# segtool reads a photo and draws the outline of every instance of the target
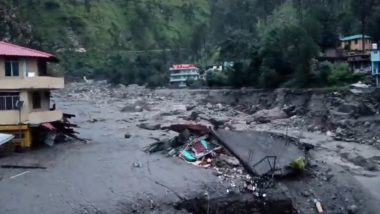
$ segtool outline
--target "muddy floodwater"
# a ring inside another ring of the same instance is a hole
[[[178,133],[162,130],[149,130],[138,127],[142,123],[165,125],[188,122],[188,116],[194,111],[199,111],[223,121],[225,126],[237,130],[255,130],[285,133],[315,146],[312,152],[311,170],[304,179],[297,177],[296,181],[280,180],[276,185],[292,202],[296,210],[301,213],[316,213],[314,199],[318,199],[327,211],[338,213],[347,213],[350,209],[360,213],[373,213],[379,208],[376,201],[380,201],[380,182],[378,169],[380,160],[379,148],[376,144],[339,141],[324,130],[309,130],[306,125],[296,125],[302,118],[301,114],[264,123],[253,123],[247,122],[252,114],[239,107],[237,102],[242,96],[234,100],[223,94],[217,97],[218,92],[183,90],[149,90],[142,87],[113,87],[103,82],[96,83],[69,83],[64,91],[53,93],[57,108],[77,116],[70,121],[81,126],[76,129],[87,142],[72,141],[23,153],[0,159],[1,164],[10,164],[25,165],[36,164],[43,165],[47,169],[8,169],[0,168],[0,213],[5,214],[104,213],[188,213],[191,206],[183,198],[191,199],[207,195],[212,198],[226,197],[230,184],[221,181],[212,170],[194,166],[178,158],[169,158],[161,154],[149,154],[143,151],[145,147],[161,139],[172,138]],[[201,198],[199,208],[203,213],[207,207]],[[223,97],[229,100],[222,104]]]

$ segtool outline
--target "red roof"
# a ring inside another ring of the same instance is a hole
[[[0,56],[26,57],[37,58],[42,58],[53,61],[57,61],[58,60],[54,55],[36,50],[24,47],[9,43],[1,41],[0,42]]]
[[[173,66],[169,69],[172,70],[180,70],[193,69],[197,69],[197,67],[195,65],[191,64],[174,64],[176,65],[171,65]]]

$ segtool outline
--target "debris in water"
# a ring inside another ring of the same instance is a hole
[[[36,165],[26,166],[28,165],[1,165],[1,168],[14,169],[47,169],[47,167]]]
[[[135,168],[142,168],[142,163],[138,162],[134,162],[132,166]]]
[[[20,173],[9,178],[12,179],[13,179],[26,174],[29,173],[30,173],[30,171],[27,171]]]

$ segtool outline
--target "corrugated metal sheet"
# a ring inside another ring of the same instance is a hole
[[[361,34],[356,34],[358,35],[354,35],[340,38],[341,41],[349,41],[357,39],[362,39],[363,37],[363,35]],[[364,35],[364,39],[370,39],[371,37],[367,35]]]
[[[44,58],[50,60],[57,60],[57,59],[54,55],[40,51],[24,47],[9,43],[1,41],[0,42],[0,56],[4,56],[25,57]]]
[[[14,136],[10,134],[4,134],[0,133],[0,145],[2,145],[8,142],[14,138]]]

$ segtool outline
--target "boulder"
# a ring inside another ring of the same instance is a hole
[[[150,110],[151,108],[149,104],[143,99],[139,99],[132,102],[127,103],[121,110],[121,112],[142,112],[144,110]]]
[[[161,128],[161,125],[158,123],[145,122],[140,124],[139,123],[138,127],[143,129],[150,130],[157,130]]]
[[[288,118],[288,115],[281,109],[277,107],[275,107],[275,108],[267,110],[261,110],[252,115],[254,121],[260,123],[267,123],[273,121],[271,120],[283,119]]]
[[[296,110],[296,106],[292,105],[290,106],[284,106],[283,111],[290,117],[291,117],[297,114]]]
[[[370,108],[367,104],[363,103],[360,103],[357,109],[357,112],[355,112],[359,115],[357,116],[371,116],[376,114],[376,110],[372,108]]]
[[[338,107],[337,111],[340,112],[344,113],[351,114],[355,113],[357,110],[358,106],[353,104],[347,103],[343,103]]]
[[[357,206],[353,204],[354,205],[349,206],[347,210],[349,214],[354,214],[358,213],[358,207]]]
[[[226,155],[220,155],[219,158],[222,162],[223,161],[232,167],[235,167],[240,165],[240,161],[235,157]]]

